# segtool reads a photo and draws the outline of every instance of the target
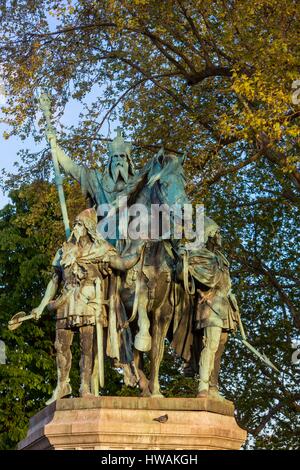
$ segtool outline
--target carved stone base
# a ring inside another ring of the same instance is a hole
[[[140,449],[149,450],[162,450],[239,449],[245,441],[247,434],[237,424],[234,417],[234,408],[233,403],[226,400],[222,401],[206,398],[148,398],[126,397],[93,397],[89,398],[80,398],[60,399],[43,409],[31,419],[27,437],[19,443],[18,449],[45,450],[53,449],[120,450]],[[168,415],[166,422],[158,422],[153,419]]]

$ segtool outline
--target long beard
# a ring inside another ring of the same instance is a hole
[[[126,183],[128,182],[128,167],[129,166],[125,167],[122,165],[119,165],[111,167],[111,172],[112,178],[115,184],[118,181],[119,177]]]
[[[76,232],[75,231],[74,236],[77,244],[78,244],[81,238],[81,236]]]

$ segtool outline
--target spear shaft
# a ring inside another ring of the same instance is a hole
[[[58,155],[59,149],[57,143],[56,134],[51,122],[50,105],[50,101],[49,96],[45,93],[41,93],[40,98],[39,96],[40,107],[44,115],[46,122],[47,132],[51,131],[51,139],[48,139],[51,147],[51,151],[54,168],[55,177],[55,181],[58,193],[65,231],[66,236],[67,240],[70,237],[71,233],[66,203],[63,186],[63,178],[60,172],[59,164],[58,159]]]

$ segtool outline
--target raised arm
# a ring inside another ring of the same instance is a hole
[[[115,255],[109,256],[109,266],[113,269],[120,271],[126,271],[132,268],[139,261],[140,257],[140,252],[138,252],[138,253],[134,255],[130,255],[122,257],[118,255]]]
[[[60,165],[66,174],[70,175],[71,176],[80,183],[81,171],[81,167],[77,164],[73,162],[71,158],[67,156],[63,149],[61,148],[57,142],[56,136],[54,131],[48,129],[47,134],[47,138],[50,144],[53,142],[57,152],[57,158]]]
[[[46,291],[42,300],[40,304],[37,308],[33,309],[32,312],[37,320],[40,318],[43,313],[44,310],[50,302],[52,300],[53,300],[57,292],[59,284],[59,277],[58,273],[54,273],[52,277],[52,278],[48,284]]]

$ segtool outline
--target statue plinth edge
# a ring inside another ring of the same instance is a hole
[[[247,437],[246,431],[240,428],[236,422],[234,415],[234,406],[232,402],[206,398],[151,398],[129,397],[94,397],[89,398],[72,398],[58,400],[45,408],[31,418],[27,437],[19,443],[18,450],[158,450],[203,450],[207,449],[222,450],[235,450],[240,449]],[[166,417],[160,422],[156,419],[161,417]]]

